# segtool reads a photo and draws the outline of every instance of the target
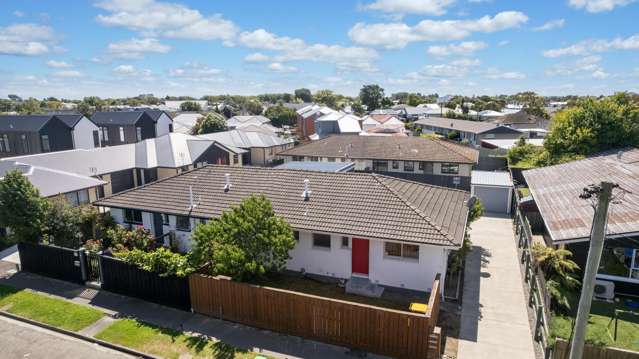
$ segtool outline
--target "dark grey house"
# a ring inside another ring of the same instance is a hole
[[[73,149],[74,147],[72,130],[68,125],[57,117],[52,115],[10,115],[6,116],[0,116],[0,157],[7,157]]]
[[[103,112],[97,112],[90,118],[99,128],[99,138],[102,147],[109,146],[133,143],[151,138],[155,138],[166,134],[172,131],[172,120],[166,112],[154,110],[143,110],[141,111],[125,111]]]

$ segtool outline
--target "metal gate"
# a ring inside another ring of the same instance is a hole
[[[85,256],[87,282],[91,282],[95,284],[101,284],[101,272],[100,257],[99,253],[86,251]]]

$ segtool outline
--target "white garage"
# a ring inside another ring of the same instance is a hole
[[[513,191],[513,182],[508,172],[472,171],[471,178],[471,194],[479,198],[486,212],[509,214],[511,213],[511,206]]]

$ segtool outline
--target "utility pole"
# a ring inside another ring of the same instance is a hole
[[[609,205],[612,195],[612,190],[616,185],[609,182],[602,182],[600,186],[594,186],[584,189],[584,193],[579,196],[583,199],[591,198],[594,194],[598,200],[595,212],[591,231],[589,252],[582,284],[582,288],[574,330],[569,359],[582,359],[584,345],[587,326],[595,283],[595,278],[598,270],[606,233],[607,216]]]

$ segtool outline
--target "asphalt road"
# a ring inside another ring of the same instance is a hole
[[[103,359],[129,359],[133,357],[77,339],[66,336],[34,326],[9,319],[10,318],[0,317],[0,357],[8,359],[38,359],[42,358],[53,359],[69,359],[80,358]]]

